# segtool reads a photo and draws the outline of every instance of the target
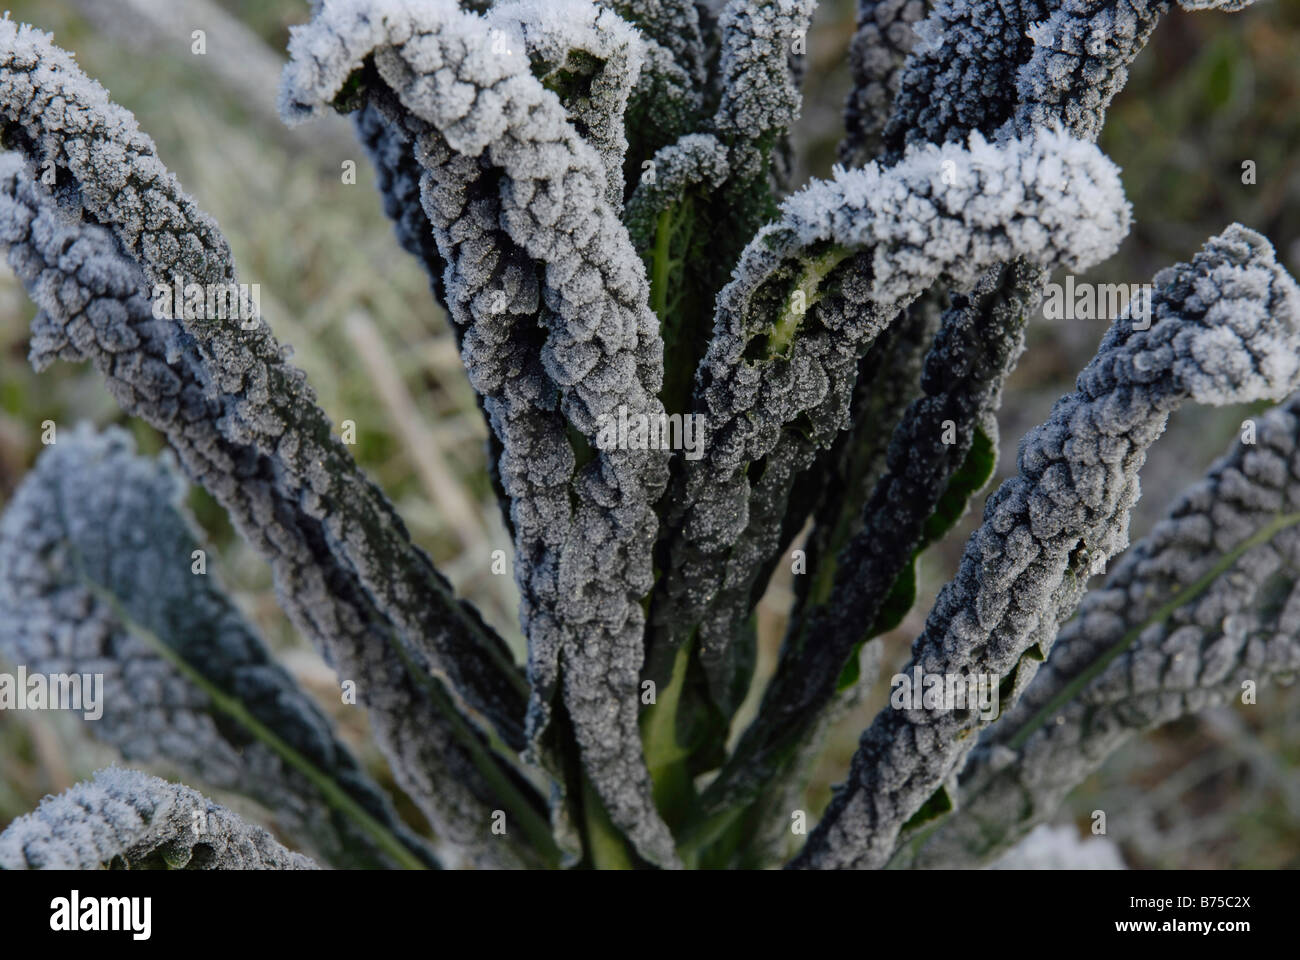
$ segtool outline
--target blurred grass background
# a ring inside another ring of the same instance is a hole
[[[512,580],[490,574],[490,551],[511,549],[483,470],[483,427],[448,327],[416,262],[399,249],[379,205],[368,163],[342,118],[287,131],[275,118],[275,84],[290,25],[308,17],[303,0],[10,0],[11,17],[49,30],[158,143],[160,156],[231,241],[243,281],[261,283],[263,312],[281,341],[292,345],[331,420],[357,422],[357,458],[394,501],[412,532],[454,582],[523,655]],[[1136,223],[1120,254],[1088,275],[1095,282],[1146,283],[1158,269],[1184,259],[1235,219],[1268,235],[1293,275],[1300,267],[1300,0],[1268,0],[1238,15],[1172,13],[1163,20],[1109,115],[1101,145],[1120,167]],[[1300,701],[1293,691],[1263,691],[1258,706],[1222,710],[1172,726],[1127,747],[1076,792],[1062,818],[1083,823],[1100,806],[1131,865],[1183,868],[1296,866],[1300,864]],[[6,267],[0,268],[0,506],[40,451],[40,422],[127,424],[147,453],[164,446],[154,431],[123,416],[92,369],[61,364],[37,377],[25,361],[32,306]],[[382,762],[367,742],[363,712],[341,707],[333,675],[279,612],[266,565],[234,535],[222,511],[196,488],[191,504],[209,539],[216,571],[288,666],[337,719],[345,735],[382,777]],[[111,759],[70,716],[0,712],[0,827]],[[1001,477],[1013,466],[1016,442],[1070,385],[1105,330],[1105,321],[1043,321],[1031,322],[1027,349],[1003,399]],[[791,136],[799,161],[795,183],[829,173],[842,127],[840,110],[848,85],[845,52],[855,17],[851,0],[821,3],[810,39],[804,114]],[[1179,491],[1227,448],[1247,411],[1192,409],[1179,413],[1147,464],[1132,536],[1139,538]],[[951,538],[922,561],[924,588],[916,610],[888,640],[891,662],[902,663],[936,591],[954,569],[977,509]],[[845,721],[828,749],[809,795],[809,809],[819,810],[844,774],[859,733],[883,700],[879,695]],[[789,593],[788,577],[779,573],[762,605],[760,675],[772,668]],[[191,53],[193,29],[206,30],[207,54]],[[1241,183],[1244,160],[1256,162],[1256,184]],[[356,162],[356,185],[342,183],[342,164]]]

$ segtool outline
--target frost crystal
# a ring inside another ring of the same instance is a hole
[[[1100,588],[1083,599],[1077,617],[1063,627],[1047,663],[1041,666],[1019,702],[988,730],[961,775],[959,809],[916,853],[916,863],[960,866],[985,861],[1053,813],[1067,793],[1135,734],[1240,697],[1248,680],[1258,686],[1294,675],[1300,667],[1300,530],[1300,397],[1299,393],[1258,421],[1256,444],[1239,443],[1178,499],[1168,516],[1126,554]],[[1200,581],[1221,567],[1225,557],[1232,561],[1205,584]]]
[[[732,758],[709,792],[715,803],[767,778],[781,763],[787,748],[826,723],[820,712],[831,702],[855,648],[880,631],[875,625],[895,583],[925,541],[926,524],[946,494],[951,479],[971,453],[979,432],[990,451],[996,447],[997,423],[991,413],[999,404],[1002,384],[1023,349],[1024,319],[1031,305],[1017,298],[1041,269],[1017,264],[1005,272],[991,272],[997,283],[982,282],[969,296],[959,296],[943,315],[939,332],[924,360],[920,396],[903,410],[888,446],[883,471],[853,519],[860,525],[835,559],[833,584],[823,604],[811,604],[790,624],[774,679],[769,684],[755,722],[747,729]],[[871,685],[869,673],[853,689]],[[877,643],[863,648],[879,657]],[[950,428],[955,442],[944,442]]]
[[[191,338],[173,321],[154,319],[139,270],[106,227],[67,219],[44,190],[25,176],[19,159],[9,154],[0,164],[0,243],[7,248],[9,262],[40,308],[34,321],[31,359],[39,370],[57,358],[77,362],[90,358],[107,379],[109,390],[127,412],[142,417],[166,436],[188,473],[227,509],[236,528],[272,565],[279,597],[294,624],[320,647],[341,678],[355,681],[381,746],[389,756],[406,760],[394,765],[403,784],[449,843],[462,842],[493,858],[505,847],[482,834],[487,812],[478,808],[489,795],[467,750],[480,736],[458,743],[454,733],[459,723],[433,698],[441,683],[414,677],[390,623],[380,614],[352,571],[331,550],[320,518],[285,487],[276,461],[224,432],[226,402],[210,394],[208,372]],[[522,744],[522,729],[517,718],[514,738]],[[431,776],[426,769],[446,769],[447,776]]]
[[[133,456],[130,436],[116,429],[101,437],[81,428],[64,435],[44,453],[6,509],[0,531],[0,653],[33,673],[103,674],[102,715],[88,727],[132,762],[171,762],[210,786],[247,793],[276,815],[278,820],[341,866],[391,865],[345,815],[334,809],[304,774],[217,709],[210,696],[131,626],[137,624],[225,696],[239,700],[254,717],[428,861],[424,847],[403,829],[388,801],[335,736],[325,716],[272,659],[269,651],[218,586],[215,572],[192,573],[195,536],[180,500],[184,486],[170,468]],[[368,859],[348,861],[360,849]]]
[[[1023,255],[1044,265],[1093,263],[1112,253],[1128,226],[1128,212],[1115,169],[1095,148],[1048,130],[1033,138],[996,146],[973,134],[968,149],[955,144],[914,149],[896,168],[837,171],[834,181],[817,182],[784,202],[782,220],[763,229],[743,253],[732,282],[720,294],[713,336],[697,386],[709,433],[704,458],[684,464],[682,478],[670,499],[668,519],[676,531],[662,604],[655,612],[655,627],[684,638],[715,602],[720,612],[701,626],[702,655],[719,693],[726,688],[732,625],[764,557],[776,550],[785,504],[795,477],[844,425],[858,359],[892,318],[938,279],[960,286],[973,284],[986,267]],[[763,466],[756,483],[752,464]]]
[[[476,612],[455,600],[448,583],[410,538],[388,500],[358,469],[318,407],[302,373],[287,362],[282,348],[260,317],[252,330],[231,321],[181,320],[205,401],[219,400],[220,414],[212,419],[223,437],[275,465],[275,483],[318,524],[327,544],[404,636],[476,708],[492,718],[504,736],[517,742],[520,693],[505,644],[488,629]],[[199,210],[156,156],[154,143],[138,131],[132,114],[111,102],[103,88],[83,74],[73,59],[39,30],[0,19],[0,111],[7,133],[34,166],[50,160],[68,175],[59,197],[68,210],[84,210],[111,231],[150,283],[229,283],[236,279],[228,245],[209,216]]]
[[[1190,264],[1181,264],[1157,274],[1149,328],[1126,311],[1111,327],[1092,362],[1080,373],[1075,392],[1058,400],[1048,421],[1030,432],[1020,444],[1018,473],[987,499],[983,525],[970,537],[957,576],[942,590],[903,673],[918,665],[928,674],[1010,676],[1018,694],[1019,672],[1046,658],[1060,622],[1075,609],[1090,569],[1127,546],[1128,515],[1139,494],[1137,473],[1172,411],[1186,402],[1222,404],[1281,398],[1296,385],[1300,336],[1300,290],[1275,260],[1270,244],[1258,234],[1236,224],[1208,242]],[[884,709],[862,737],[847,787],[839,792],[794,865],[802,867],[879,867],[889,859],[902,826],[959,767],[987,719],[976,712]]]
[[[318,868],[309,858],[285,849],[264,829],[244,822],[233,812],[203,797],[197,791],[131,770],[112,767],[98,771],[92,780],[79,783],[58,796],[47,797],[35,811],[15,820],[0,836],[0,869],[91,869],[298,870]]]
[[[578,134],[558,97],[532,75],[525,49],[484,50],[483,21],[447,3],[353,2],[327,3],[309,25],[294,30],[281,100],[287,120],[308,115],[328,104],[368,56],[400,105],[426,129],[415,142],[416,158],[429,176],[421,192],[437,238],[448,222],[439,250],[449,264],[454,254],[448,245],[465,219],[474,230],[498,226],[526,259],[517,275],[539,280],[540,317],[548,332],[540,353],[542,370],[559,391],[559,410],[590,447],[596,447],[601,417],[661,415],[662,349],[657,320],[649,309],[645,270],[613,206],[604,197],[608,171],[595,148]],[[525,611],[533,692],[529,724],[535,739],[545,729],[557,676],[590,775],[611,816],[648,860],[675,864],[672,839],[650,800],[650,779],[638,751],[637,692],[643,651],[641,598],[652,586],[650,551],[657,523],[651,506],[666,484],[666,456],[658,450],[597,450],[593,461],[575,471],[575,451],[543,417],[543,455],[519,467],[544,472],[551,503],[538,516],[554,532],[540,543],[514,510],[520,583],[539,597],[537,612]],[[498,314],[517,308],[529,315],[528,288],[516,285],[478,295],[476,308]],[[477,209],[466,200],[480,160],[500,175],[500,183]],[[488,395],[485,404],[505,450],[501,470],[506,488],[511,448],[506,411]],[[462,309],[467,299],[449,278],[446,295]],[[495,8],[486,24],[488,31],[511,23]],[[491,253],[480,243],[462,251],[477,261]],[[469,217],[452,221],[447,210],[468,206]],[[574,503],[570,517],[563,516],[565,499]],[[574,10],[598,10],[575,0]],[[549,405],[545,396],[526,408]]]
[[[624,218],[632,238],[638,248],[646,248],[651,244],[658,214],[680,200],[684,189],[702,184],[714,187],[720,186],[730,171],[728,150],[711,134],[690,134],[659,150],[651,161],[654,174],[651,178],[643,175],[628,205]]]
[[[880,136],[887,121],[892,103],[900,87],[906,58],[919,41],[921,24],[925,24],[927,37],[937,26],[936,22],[922,20],[926,10],[926,0],[857,0],[857,30],[851,42],[849,53],[853,85],[845,104],[846,135],[840,147],[840,161],[849,166],[859,166],[876,157],[881,145]]]
[[[1016,130],[1024,131],[1047,122],[1061,121],[1082,138],[1097,140],[1108,105],[1128,80],[1128,67],[1146,44],[1158,21],[1171,5],[1163,0],[1072,0],[1055,8],[1045,7],[1042,13],[1051,15],[1029,31],[1033,54],[1019,68],[1020,101],[1016,106],[1014,121]],[[1179,5],[1188,10],[1220,9],[1233,12],[1249,6],[1255,0],[1180,0]]]
[[[719,134],[726,141],[757,141],[788,126],[798,115],[800,97],[791,77],[788,59],[797,41],[805,42],[815,3],[811,0],[774,0],[760,5],[742,0],[731,0],[723,10],[719,21],[722,39],[720,62],[722,97],[713,123]]]
[[[310,0],[310,22],[293,29],[278,107],[286,122],[350,111],[400,246],[419,260],[446,315],[489,433],[486,469],[512,541],[528,670],[414,543],[393,506],[356,465],[263,319],[155,318],[149,292],[162,283],[236,284],[227,240],[167,171],[134,120],[40,31],[0,19],[0,132],[15,155],[0,158],[0,246],[36,305],[31,362],[91,360],[126,413],[150,423],[272,569],[280,605],[356,693],[395,780],[427,818],[442,861],[471,866],[762,868],[784,859],[824,733],[872,687],[883,643],[916,600],[916,559],[949,531],[993,473],[996,411],[1051,269],[1082,270],[1114,253],[1130,222],[1117,170],[1095,146],[1107,108],[1171,0],[858,0],[841,169],[792,193],[792,127],[800,112],[814,0]],[[1236,225],[1156,280],[1157,297],[1122,317],[1051,418],[1021,441],[1017,474],[996,492],[912,651],[918,671],[998,678],[1005,722],[965,711],[886,710],[864,734],[850,774],[795,867],[987,862],[1039,821],[1076,775],[1133,731],[1292,668],[1293,514],[1278,514],[1297,410],[1268,418],[1269,449],[1242,453],[1164,527],[1053,646],[1093,571],[1124,548],[1144,454],[1178,405],[1280,398],[1300,381],[1300,295],[1261,236]],[[220,591],[167,559],[197,542],[166,467],[133,457],[120,437],[64,433],[13,502],[0,546],[0,639],[33,664],[102,660],[120,694],[101,731],[130,758],[170,760],[207,780],[256,795],[331,862],[430,859]],[[761,692],[753,683],[768,586],[789,562],[793,600],[775,673]],[[1250,0],[1178,0],[1185,9],[1242,9]],[[749,698],[762,701],[743,732],[735,727]],[[1034,727],[1044,711],[1060,713],[1063,729]],[[153,570],[151,594],[123,574]]]
[[[904,67],[894,108],[883,133],[886,155],[899,156],[907,144],[920,142],[939,143],[964,139],[974,130],[989,137],[1010,117],[1020,99],[1016,84],[1019,66],[1029,59],[1034,45],[1028,34],[1033,24],[1044,19],[1052,5],[1044,0],[940,0],[914,30],[921,41],[913,47]]]

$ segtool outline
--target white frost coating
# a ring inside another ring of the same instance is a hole
[[[1014,674],[1049,652],[1058,627],[1079,601],[1090,568],[1127,546],[1128,515],[1138,496],[1138,472],[1172,411],[1188,401],[1217,404],[1280,398],[1296,385],[1300,334],[1300,289],[1277,263],[1266,238],[1235,224],[1208,241],[1192,261],[1157,273],[1149,328],[1141,329],[1127,311],[1113,324],[1073,392],[1058,400],[1048,421],[1023,438],[1018,457],[1019,472],[987,499],[983,524],[969,539],[958,574],[941,592],[903,673],[918,665],[928,674]],[[794,865],[801,867],[880,867],[891,857],[902,826],[959,768],[987,720],[977,713],[884,709],[862,736],[847,786],[839,792]],[[1017,674],[1013,694],[1001,702],[1004,711],[1013,706],[1021,683]]]
[[[974,284],[983,265],[1020,256],[1078,271],[1113,255],[1129,226],[1130,212],[1115,165],[1095,148],[1056,129],[1045,128],[1029,136],[997,145],[972,132],[966,147],[953,143],[910,150],[899,165],[883,169],[877,165],[847,172],[837,166],[832,181],[816,181],[784,202],[782,226],[792,227],[803,246],[822,241],[873,248],[873,297],[881,304],[897,303],[914,290],[920,270],[943,271],[957,288]],[[932,224],[936,213],[941,224],[965,229],[918,228],[917,224]],[[781,227],[768,227],[750,247],[751,251],[767,234]],[[924,267],[925,259],[940,266]]]
[[[1050,121],[1062,122],[1078,137],[1096,141],[1102,127],[1106,109],[1128,80],[1128,68],[1149,39],[1161,16],[1169,10],[1168,0],[1068,0],[1058,6],[1043,9],[1048,18],[1033,23],[1025,32],[1033,44],[1030,58],[1019,67],[1016,84],[1020,97],[1010,126],[1020,134]],[[1217,9],[1233,13],[1251,5],[1255,0],[1178,0],[1181,8],[1191,11]]]
[[[393,866],[354,821],[338,812],[303,773],[221,713],[208,696],[155,648],[124,625],[114,607],[91,589],[92,583],[112,594],[133,622],[145,628],[218,689],[233,698],[429,863],[428,851],[403,828],[386,797],[358,765],[320,710],[278,664],[220,587],[215,571],[192,574],[193,523],[183,505],[184,485],[169,464],[136,457],[130,435],[116,427],[99,436],[84,425],[62,433],[26,477],[0,519],[0,654],[32,673],[102,674],[101,715],[87,728],[133,763],[170,763],[208,785],[253,796],[292,835],[320,851],[331,864],[355,867]]]
[[[628,132],[643,143],[666,143],[696,128],[708,80],[699,13],[692,0],[597,0],[600,5],[614,11],[636,30],[644,51],[644,60],[631,97],[631,109],[636,121],[628,120]]]
[[[569,485],[576,461],[556,399],[560,391],[540,363],[545,334],[538,322],[541,269],[501,229],[499,193],[480,160],[455,154],[437,132],[402,108],[387,91],[372,91],[360,112],[359,130],[372,149],[385,187],[385,208],[397,220],[402,244],[437,274],[441,295],[458,330],[462,360],[497,441],[496,475],[509,501],[509,518],[515,544],[515,572],[520,591],[520,619],[528,638],[528,675],[532,690],[528,716],[529,746],[535,746],[546,726],[558,682],[559,651],[562,643],[544,609],[557,598],[555,547],[566,542],[572,519]],[[561,796],[552,794],[552,811],[560,815],[565,809]],[[544,764],[550,751],[534,751]],[[421,142],[417,160],[412,141]]]
[[[771,133],[785,129],[797,118],[801,99],[790,70],[789,59],[797,39],[806,41],[816,0],[772,0],[759,4],[746,0],[731,0],[722,12],[719,21],[722,43],[719,66],[722,86],[722,97],[713,121],[716,131],[725,141],[757,141]]]
[[[494,6],[491,16],[493,29],[502,30],[527,50],[534,71],[540,73],[543,83],[567,70],[584,79],[586,92],[567,104],[573,121],[602,156],[607,174],[605,200],[617,213],[623,206],[623,162],[628,147],[623,120],[628,98],[638,80],[645,56],[645,45],[636,31],[611,10],[602,9],[588,0],[513,0]],[[597,70],[571,57],[575,50],[601,61]]]
[[[575,132],[558,97],[532,76],[525,50],[492,53],[491,32],[498,20],[463,13],[448,0],[415,4],[393,0],[325,2],[315,20],[293,31],[282,93],[285,120],[297,120],[324,109],[368,55],[405,110],[438,134],[421,136],[414,149],[425,170],[442,163],[443,142],[465,160],[480,158],[501,172],[499,222],[513,242],[544,266],[543,319],[549,329],[542,355],[544,369],[560,388],[560,410],[594,448],[600,415],[661,414],[662,350],[657,320],[649,309],[645,269],[612,205],[605,201],[606,169],[597,151]],[[667,480],[665,451],[609,450],[576,474],[573,485],[577,509],[562,544],[551,542],[545,573],[556,582],[554,605],[529,623],[530,672],[559,657],[566,700],[586,767],[612,818],[648,860],[669,866],[678,863],[670,833],[653,806],[637,721],[643,621],[640,599],[653,585],[650,554],[657,522],[652,506]],[[536,689],[530,709],[530,730],[535,733],[548,712]],[[432,221],[439,184],[435,178],[421,192]]]
[[[687,80],[687,86],[701,87],[706,83],[705,53],[701,30],[699,12],[692,0],[600,0],[603,6],[611,8],[647,38],[649,42],[663,50]]]
[[[853,84],[845,103],[845,136],[839,147],[839,160],[847,166],[859,166],[877,156],[880,146],[880,136],[901,83],[906,57],[913,48],[926,42],[917,28],[926,25],[925,34],[930,36],[936,23],[923,20],[926,10],[926,0],[857,0],[857,29],[850,43],[849,60]]]
[[[917,38],[903,67],[891,113],[885,125],[883,137],[886,156],[895,160],[909,143],[963,140],[974,130],[990,137],[1011,116],[1020,98],[1016,84],[1017,70],[1032,48],[1025,34],[1034,22],[1047,17],[1050,0],[939,0],[914,29]]]
[[[712,134],[689,134],[659,149],[653,159],[653,178],[643,174],[628,204],[625,217],[630,233],[639,248],[646,248],[652,243],[658,215],[663,209],[680,200],[684,190],[703,183],[713,187],[720,186],[729,173],[727,148]]]
[[[222,406],[216,425],[224,440],[273,462],[277,491],[320,524],[330,553],[353,574],[411,647],[435,670],[448,677],[455,691],[494,722],[505,739],[521,745],[523,700],[509,649],[469,605],[457,601],[449,584],[415,543],[385,496],[359,470],[298,370],[263,321],[250,331],[234,321],[180,320],[205,401]],[[61,172],[58,200],[76,215],[83,209],[110,230],[150,283],[232,283],[236,277],[229,246],[211,218],[199,209],[159,159],[152,140],[140,133],[130,112],[111,102],[105,89],[84,75],[73,58],[39,30],[0,19],[0,112],[8,134],[31,168],[51,160]]]
[[[961,775],[958,808],[918,850],[912,865],[973,866],[1002,850],[1033,825],[1052,816],[1064,797],[1120,746],[1143,731],[1239,697],[1247,679],[1261,686],[1300,670],[1300,438],[1300,393],[1258,420],[1255,444],[1239,443],[1183,494],[1148,536],[1127,552],[1100,588],[1082,599],[1078,615],[1063,627],[1050,653],[1017,703],[988,730]],[[1238,556],[1197,594],[1189,590],[1236,549]],[[1281,517],[1291,522],[1248,550],[1241,547]],[[1158,611],[1180,595],[1184,598],[1165,618]]]
[[[238,870],[290,870],[317,869],[315,862],[282,846],[264,829],[241,820],[236,814],[187,787],[131,770],[111,766],[56,796],[47,797],[36,810],[13,821],[0,836],[0,869],[99,869],[110,864],[141,869]],[[195,823],[203,824],[204,833],[195,833]]]
[[[915,27],[920,40],[909,54],[884,139],[889,156],[897,157],[908,142],[958,140],[974,129],[988,136],[1027,135],[1038,127],[1059,123],[1080,139],[1095,140],[1100,131],[1106,109],[1127,80],[1129,66],[1144,47],[1161,16],[1171,8],[1168,0],[1069,0],[1060,4],[1043,0],[943,0]],[[1189,10],[1215,8],[1230,11],[1245,8],[1252,0],[1189,0],[1180,5]]]
[[[299,631],[314,641],[340,676],[357,682],[358,702],[368,707],[372,730],[402,786],[420,807],[454,857],[484,865],[517,864],[512,847],[484,834],[481,826],[497,804],[454,735],[451,722],[408,668],[395,645],[392,626],[376,609],[355,575],[328,545],[320,522],[282,481],[284,473],[272,459],[222,433],[226,398],[207,394],[208,372],[191,339],[176,322],[154,319],[139,266],[122,252],[112,233],[103,226],[68,219],[39,184],[26,177],[19,156],[0,157],[0,241],[16,274],[40,309],[34,319],[30,361],[41,370],[57,358],[77,363],[89,358],[105,377],[110,392],[128,414],[140,417],[164,434],[191,476],[226,509],[236,529],[272,566],[279,600]],[[522,723],[516,741],[522,745]]]
[[[648,134],[658,133],[663,139],[682,134],[694,125],[703,102],[700,90],[694,83],[691,76],[674,58],[670,49],[644,37],[645,61],[632,96],[632,102],[641,107],[642,122],[649,123]]]
[[[926,18],[914,24],[913,31],[915,38],[913,49],[918,56],[927,56],[938,53],[942,49],[944,37],[943,24],[936,18]]]
[[[294,32],[282,99],[288,121],[319,111],[372,50],[381,73],[412,114],[437,128],[456,152],[472,158],[483,154],[508,175],[501,191],[503,224],[514,241],[546,266],[546,304],[556,314],[546,348],[547,369],[566,392],[565,410],[575,428],[594,442],[597,416],[626,403],[630,414],[662,411],[653,395],[662,382],[662,344],[650,309],[644,268],[612,208],[600,200],[605,180],[603,164],[567,121],[558,99],[531,76],[523,49],[491,55],[490,31],[496,22],[461,13],[451,2],[410,4],[394,0],[346,0],[325,4],[320,18]],[[612,482],[630,496],[638,485],[653,490],[663,482],[663,457],[642,455],[602,457]]]
[[[669,500],[669,521],[678,529],[665,591],[674,605],[654,618],[680,637],[687,633],[726,579],[741,583],[758,561],[749,550],[733,549],[749,525],[754,496],[747,465],[780,452],[781,428],[804,415],[811,420],[817,445],[827,446],[843,426],[857,358],[899,311],[941,278],[958,288],[973,285],[987,267],[1022,256],[1043,266],[1081,269],[1112,255],[1127,230],[1130,214],[1115,167],[1096,147],[1044,129],[1034,137],[995,145],[972,133],[968,148],[954,143],[913,148],[898,165],[883,169],[875,164],[814,183],[785,201],[780,221],[763,228],[743,252],[729,285],[719,294],[713,338],[700,368],[709,374],[700,396],[710,432],[702,459],[684,463],[681,489]],[[774,313],[783,312],[779,322],[795,328],[787,357],[745,359],[754,339],[774,332]],[[861,249],[837,296],[818,302],[839,261]],[[705,634],[706,657],[722,656],[713,639],[712,629]],[[790,304],[802,295],[804,314]]]

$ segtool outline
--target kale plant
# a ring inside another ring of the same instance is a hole
[[[168,171],[136,121],[41,30],[0,20],[0,246],[35,304],[30,362],[93,362],[124,411],[160,432],[170,450],[145,458],[122,429],[60,428],[7,507],[0,529],[0,655],[32,675],[100,677],[105,691],[92,731],[130,763],[168,762],[203,785],[253,798],[297,854],[189,788],[113,767],[15,822],[0,837],[0,866],[232,868],[368,867],[872,867],[988,864],[1004,854],[1127,738],[1300,669],[1300,326],[1300,292],[1262,235],[1233,223],[1128,301],[1069,393],[1021,440],[1015,473],[995,490],[899,674],[925,690],[899,688],[863,734],[846,780],[811,831],[801,798],[827,732],[878,680],[882,641],[916,602],[918,556],[949,534],[993,475],[1000,397],[1053,270],[1082,271],[1113,256],[1131,224],[1118,170],[1095,144],[1108,108],[1169,2],[1101,0],[860,0],[840,161],[832,177],[789,190],[790,148],[814,0],[319,0],[291,37],[278,105],[290,125],[333,111],[352,116],[401,246],[424,266],[490,430],[486,464],[511,538],[527,664],[449,583],[354,457],[239,276],[224,235]],[[393,778],[432,829],[414,830],[205,566],[204,535],[184,505],[188,483],[203,487],[271,567],[281,607],[364,709]],[[1127,543],[1146,454],[1180,406],[1278,402],[1140,544]],[[756,608],[779,564],[792,568],[796,588],[774,675],[755,691]],[[1239,10],[1244,0],[1179,0],[1185,9]],[[1102,588],[1084,597],[1088,579],[1118,557]]]

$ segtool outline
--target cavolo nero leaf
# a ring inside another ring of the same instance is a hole
[[[996,465],[996,446],[983,429],[976,428],[970,449],[960,468],[952,477],[934,512],[926,521],[922,540],[890,590],[866,640],[894,629],[900,624],[915,602],[917,587],[917,568],[920,555],[930,546],[942,538],[957,522],[965,512],[972,498],[989,482]],[[858,677],[860,643],[855,646],[836,688],[842,691],[856,683]]]

